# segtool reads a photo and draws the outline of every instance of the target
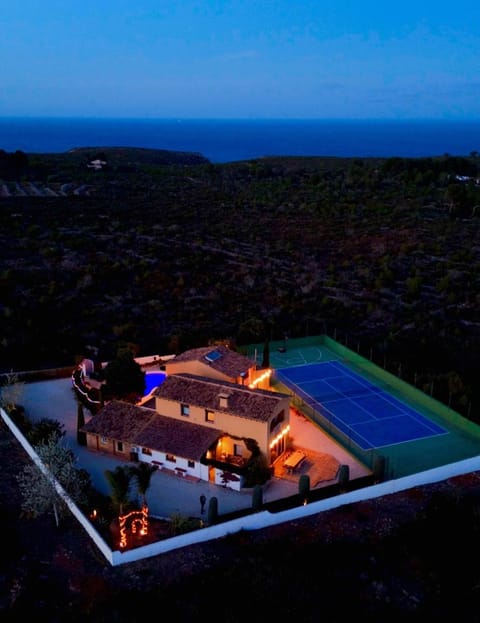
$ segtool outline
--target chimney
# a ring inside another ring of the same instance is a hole
[[[222,408],[228,408],[228,394],[224,393],[220,393],[222,394],[219,394],[219,406]]]

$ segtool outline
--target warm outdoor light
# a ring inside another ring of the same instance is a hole
[[[127,531],[128,527],[127,522],[131,519],[131,526],[130,530],[133,535],[137,532],[137,526],[139,526],[140,535],[143,536],[148,534],[148,508],[145,504],[140,511],[132,511],[126,515],[119,516],[120,538],[120,548],[123,548],[127,546]]]
[[[148,533],[148,508],[145,504],[142,508],[142,521],[141,534],[143,535],[147,535]]]
[[[270,449],[272,449],[283,437],[287,435],[290,430],[290,425],[287,425],[270,443]]]
[[[249,388],[253,389],[254,388],[263,381],[268,379],[271,375],[272,372],[270,368],[261,375],[251,383],[249,384]]]

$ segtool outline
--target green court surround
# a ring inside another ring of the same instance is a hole
[[[334,439],[370,468],[373,468],[377,456],[381,455],[385,460],[387,478],[398,478],[480,455],[480,427],[455,411],[326,335],[296,338],[269,342],[270,366],[273,370],[322,361],[336,360],[389,393],[408,404],[426,417],[442,426],[449,432],[445,435],[382,447],[381,451],[375,450],[362,451],[338,430],[330,426],[329,422],[297,396],[292,396],[293,404]],[[262,364],[264,343],[250,345],[242,350],[252,359],[256,358],[258,367]],[[273,374],[272,385],[276,390],[291,394],[291,390],[276,381]]]

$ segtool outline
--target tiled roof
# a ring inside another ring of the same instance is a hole
[[[82,430],[120,441],[129,442],[142,430],[151,419],[156,412],[142,407],[138,407],[129,403],[121,401],[110,401],[94,416],[83,426]]]
[[[224,374],[230,378],[236,378],[243,374],[247,374],[250,368],[255,367],[255,363],[247,357],[222,345],[210,346],[187,350],[168,362],[168,366],[171,366],[178,362],[198,361],[211,368]]]
[[[231,382],[215,380],[205,377],[184,373],[168,375],[160,386],[154,390],[153,395],[160,398],[214,410],[224,410],[233,415],[259,421],[268,421],[280,401],[290,397],[286,394],[260,389],[254,389]],[[222,407],[220,398],[221,395],[227,396],[228,407]]]
[[[206,451],[223,433],[219,430],[192,423],[184,422],[160,415],[152,409],[137,406],[121,401],[110,401],[82,427],[83,431],[126,443],[155,450],[198,461]]]
[[[145,447],[198,461],[203,455],[222,435],[222,431],[197,424],[184,422],[166,416],[156,415],[135,438],[135,443],[141,447]]]

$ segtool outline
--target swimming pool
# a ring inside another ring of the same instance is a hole
[[[166,373],[164,372],[154,371],[156,372],[146,372],[145,376],[145,380],[146,386],[144,396],[150,395],[151,391],[162,384],[166,377]]]

